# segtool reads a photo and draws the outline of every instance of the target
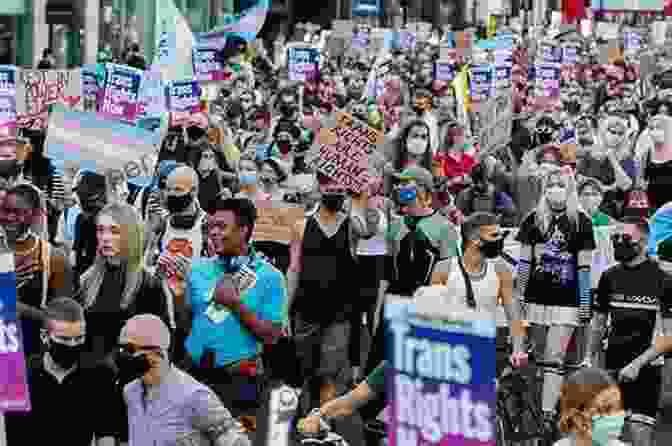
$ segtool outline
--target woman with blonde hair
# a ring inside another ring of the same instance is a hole
[[[527,304],[527,319],[530,324],[529,334],[539,349],[537,355],[549,365],[545,368],[542,398],[542,408],[549,419],[553,419],[559,391],[563,378],[563,369],[569,342],[578,323],[590,321],[591,295],[591,266],[595,243],[591,219],[580,207],[573,171],[570,167],[550,169],[542,179],[542,194],[537,207],[526,216],[521,224],[517,239],[521,243],[517,283],[514,294]],[[545,350],[541,351],[541,346],[545,346]]]
[[[149,274],[145,273],[143,266],[144,252],[142,221],[136,209],[125,203],[110,203],[102,209],[96,219],[97,254],[93,264],[80,278],[78,297],[87,312],[87,342],[89,342],[89,351],[97,359],[104,358],[115,349],[119,332],[125,321],[135,313],[148,313],[161,314],[164,304],[156,297],[161,295]]]
[[[105,171],[107,195],[107,203],[127,203],[130,193],[128,185],[128,179],[124,170],[119,168],[110,168]]]

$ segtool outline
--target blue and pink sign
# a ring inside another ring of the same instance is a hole
[[[496,331],[495,322],[491,320],[456,321],[452,322],[415,316],[412,303],[388,302],[386,310],[389,348],[386,355],[389,359],[386,380],[392,395],[388,409],[388,441],[390,446],[496,446],[495,419],[496,392],[495,383],[495,343]]]
[[[104,91],[102,101],[99,112],[103,117],[110,119],[115,119],[124,122],[135,123],[139,112],[139,91],[144,71],[127,66],[114,64],[106,64],[106,75]]]
[[[13,254],[4,250],[0,247],[0,297],[0,412],[27,412],[31,409],[27,381],[26,364],[19,324],[16,311],[16,280]]]
[[[193,59],[194,73],[198,81],[203,82],[222,81],[227,79],[223,64],[217,57],[218,48],[215,44],[199,43],[193,48]]]
[[[15,66],[0,66],[0,126],[7,126],[14,129],[16,126],[17,115],[16,106],[16,83],[17,79]]]
[[[167,107],[170,112],[188,112],[195,113],[201,110],[201,104],[200,100],[201,96],[201,90],[198,81],[178,81],[176,82],[172,82],[166,87]]]

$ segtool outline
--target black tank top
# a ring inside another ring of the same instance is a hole
[[[305,228],[302,246],[302,266],[294,307],[304,320],[311,322],[325,322],[346,320],[352,309],[354,286],[356,276],[355,264],[350,244],[350,224],[349,219],[343,222],[336,233],[331,237],[326,236],[315,217],[310,217]]]
[[[652,212],[655,211],[668,202],[672,201],[672,159],[661,163],[656,163],[651,160],[651,154],[649,153],[645,170],[645,178],[649,181],[647,192]]]

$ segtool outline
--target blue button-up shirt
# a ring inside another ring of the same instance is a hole
[[[124,388],[124,397],[127,405],[129,429],[129,446],[178,446],[190,444],[210,444],[208,432],[220,432],[213,437],[218,437],[222,432],[227,439],[226,444],[237,444],[237,439],[242,439],[237,423],[215,394],[206,386],[200,383],[184,372],[168,365],[160,384],[147,388],[139,378],[131,382]]]

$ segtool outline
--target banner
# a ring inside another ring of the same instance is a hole
[[[36,129],[43,129],[47,127],[49,107],[54,104],[61,103],[73,108],[80,104],[82,92],[81,69],[65,70],[45,70],[19,69],[16,87],[16,109],[18,116],[18,126],[23,128]]]
[[[0,247],[0,412],[27,412],[31,409],[27,379],[27,373],[22,336],[16,310],[16,279],[13,254],[5,247]]]
[[[259,242],[272,241],[288,244],[295,239],[295,233],[297,229],[297,225],[305,219],[305,212],[303,207],[298,206],[294,206],[285,202],[279,202],[267,200],[259,200],[255,203],[257,210],[257,218],[252,238],[253,241]]]
[[[162,80],[166,82],[193,78],[193,48],[196,42],[193,34],[188,24],[173,0],[156,0],[155,34],[158,38],[152,69],[161,72]]]
[[[451,446],[495,446],[496,366],[496,325],[491,315],[484,315],[469,311],[464,314],[428,316],[423,308],[421,316],[415,314],[420,302],[417,298],[410,302],[406,299],[389,299],[386,304],[388,368],[386,376],[390,397],[388,432],[389,446],[420,445]],[[441,306],[433,302],[438,313]]]
[[[494,73],[493,66],[488,64],[474,65],[471,70],[470,95],[471,102],[482,102],[491,97],[494,91]]]
[[[231,17],[224,25],[217,27],[213,30],[206,33],[200,33],[198,36],[199,41],[205,41],[213,43],[220,47],[224,46],[222,42],[229,36],[237,36],[249,42],[255,40],[264,24],[271,7],[271,0],[258,0],[254,5],[246,9],[238,15]]]
[[[298,46],[288,47],[288,68],[289,80],[303,82],[315,79],[318,74],[319,66],[319,60],[320,54],[318,49],[313,47]]]
[[[140,84],[143,76],[143,71],[138,69],[127,66],[114,64],[106,64],[106,75],[105,84],[102,101],[99,112],[103,117],[110,119],[116,119],[124,122],[135,123],[138,115],[138,108]]]
[[[199,111],[201,107],[200,100],[201,94],[200,87],[197,81],[175,81],[166,86],[167,107],[170,112],[188,112],[195,113]]]
[[[53,111],[50,117],[45,148],[45,154],[53,160],[54,166],[62,171],[67,162],[74,161],[81,165],[82,170],[91,170],[101,173],[110,168],[116,168],[123,169],[128,162],[138,160],[145,155],[154,154],[160,143],[160,132],[153,132],[112,119],[105,119],[95,114],[59,109]]]
[[[17,116],[16,109],[16,93],[17,69],[13,66],[0,66],[0,127],[9,126],[15,128]]]
[[[199,43],[194,47],[193,54],[193,58],[194,72],[197,80],[201,82],[220,81],[226,80],[224,73],[224,67],[222,62],[217,60],[217,53],[218,49],[215,45],[206,43]]]
[[[357,120],[347,113],[337,112],[336,121],[334,128],[327,126],[322,128],[314,143],[313,148],[306,158],[308,163],[313,164],[317,170],[342,186],[354,192],[359,193],[370,184],[375,174],[373,163],[369,163],[370,159],[378,150],[377,146],[384,143],[384,135],[380,132]]]

